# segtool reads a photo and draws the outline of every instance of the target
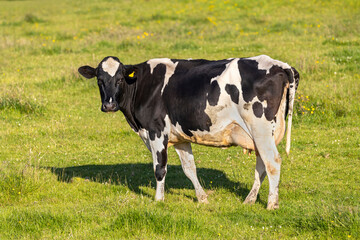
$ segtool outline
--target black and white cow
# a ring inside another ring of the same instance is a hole
[[[207,195],[199,183],[191,147],[191,143],[220,147],[239,146],[249,150],[255,150],[256,159],[255,182],[244,203],[255,203],[260,186],[267,174],[269,181],[268,209],[278,208],[278,188],[280,176],[281,159],[276,146],[281,140],[285,133],[285,119],[288,114],[288,120],[286,150],[288,155],[290,148],[290,136],[294,98],[299,79],[299,73],[287,64],[264,55],[248,58],[235,58],[216,61],[202,60],[183,60],[163,58],[159,59],[152,59],[136,65],[124,65],[115,57],[105,57],[97,67],[83,66],[78,70],[81,75],[87,78],[97,77],[102,103],[101,110],[107,112],[122,111],[131,127],[142,139],[152,154],[154,171],[157,182],[155,200],[164,200],[164,184],[167,171],[167,148],[173,145],[180,158],[183,169],[186,175],[192,182],[199,202],[207,202]]]

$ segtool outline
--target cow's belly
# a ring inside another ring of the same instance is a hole
[[[242,128],[236,122],[232,122],[224,128],[220,130],[214,131],[196,131],[192,132],[194,136],[189,136],[180,131],[175,130],[171,131],[171,134],[169,140],[169,145],[175,145],[179,143],[186,142],[190,142],[210,146],[221,147],[240,146],[247,149],[255,149],[253,140],[246,131]]]

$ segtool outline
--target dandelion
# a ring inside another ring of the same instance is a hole
[[[148,36],[150,35],[146,32],[144,32],[145,37],[146,36]]]
[[[54,44],[56,40],[54,39],[52,41]]]
[[[46,43],[43,43],[42,46],[45,47],[46,45]]]
[[[137,38],[138,39],[142,38],[138,35]]]
[[[217,23],[215,21],[215,19],[210,18],[212,17],[207,17],[208,21],[215,25],[216,27]]]

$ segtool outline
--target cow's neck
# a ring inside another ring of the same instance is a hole
[[[133,106],[136,88],[136,84],[124,84],[126,85],[122,88],[123,92],[123,93],[120,97],[119,102],[118,100],[120,110],[121,110],[132,129],[137,132],[139,128],[135,120],[134,119]]]

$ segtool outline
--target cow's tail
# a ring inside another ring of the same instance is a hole
[[[288,117],[287,121],[286,142],[286,154],[289,155],[290,151],[291,135],[292,119],[293,113],[293,109],[295,97],[295,95],[299,82],[299,74],[296,69],[291,67],[292,68],[284,70],[287,72],[287,73],[289,81],[289,86],[287,94],[287,104],[286,113]]]

